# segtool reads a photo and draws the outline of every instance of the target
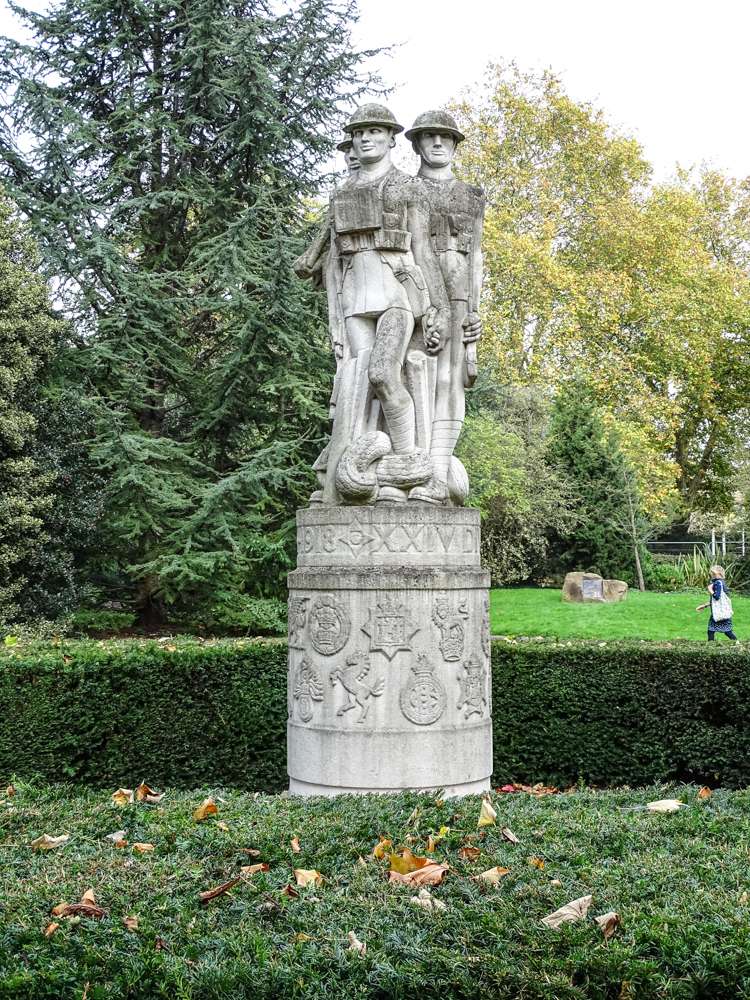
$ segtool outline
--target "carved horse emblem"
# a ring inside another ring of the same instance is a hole
[[[358,706],[360,710],[360,717],[356,720],[359,724],[365,721],[369,708],[369,698],[382,696],[385,684],[385,677],[380,677],[372,686],[367,681],[371,671],[370,660],[366,653],[358,650],[346,658],[345,666],[334,668],[329,675],[332,686],[339,682],[346,692],[346,702],[337,712],[337,716],[341,716],[346,712]]]

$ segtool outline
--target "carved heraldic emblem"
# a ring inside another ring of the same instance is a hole
[[[467,600],[460,602],[453,603],[446,592],[442,592],[436,599],[432,616],[433,621],[440,631],[441,635],[440,648],[445,660],[450,662],[460,660],[464,652],[465,624],[469,616],[467,604]]]
[[[309,629],[310,639],[315,650],[324,655],[332,655],[340,651],[346,643],[349,637],[351,626],[349,617],[342,603],[329,593],[318,597],[314,600],[309,613]]]
[[[418,725],[431,725],[443,715],[447,701],[447,694],[444,686],[434,675],[434,669],[425,654],[419,654],[416,663],[411,668],[411,676],[401,691],[399,701],[402,712],[408,720]]]
[[[330,674],[330,681],[332,685],[340,684],[346,693],[346,700],[342,707],[337,710],[338,717],[358,706],[360,710],[360,714],[356,721],[360,723],[364,722],[368,714],[370,698],[382,696],[385,685],[385,678],[381,677],[372,684],[368,683],[371,671],[371,666],[369,658],[365,652],[357,650],[347,657],[344,666],[334,668]]]
[[[482,715],[487,705],[487,700],[485,692],[486,680],[486,668],[474,657],[470,657],[463,665],[463,672],[458,674],[460,690],[459,699],[457,706],[458,710],[464,709],[464,718],[466,719],[475,714]]]
[[[370,610],[369,622],[361,626],[362,631],[370,637],[370,651],[380,651],[391,661],[398,651],[411,651],[412,647],[411,643],[419,628],[413,628],[405,607],[397,598],[386,595],[382,600],[377,602],[377,611]]]
[[[297,669],[295,686],[293,694],[298,708],[299,718],[304,722],[309,722],[313,716],[313,702],[319,702],[323,700],[323,687],[318,673],[314,668],[309,658],[303,657]]]

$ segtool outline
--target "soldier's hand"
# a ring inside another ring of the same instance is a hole
[[[303,254],[295,260],[293,264],[293,269],[296,275],[302,279],[309,280],[313,274],[311,266],[306,254]]]
[[[442,313],[436,307],[432,306],[427,310],[423,319],[423,336],[426,349],[431,354],[437,353],[441,348],[443,339],[442,335],[443,331]]]
[[[464,343],[470,343],[475,342],[482,336],[482,323],[479,314],[475,312],[472,312],[467,315],[462,324],[464,330],[463,337]]]
[[[342,342],[335,341],[333,345],[335,360],[339,361],[343,359],[344,350],[344,346]]]

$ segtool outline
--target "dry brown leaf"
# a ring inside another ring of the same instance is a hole
[[[62,915],[65,910],[69,904],[66,902],[61,902],[51,909],[51,915],[56,916]]]
[[[294,887],[288,884],[281,890],[281,894],[293,899],[299,898],[299,893]]]
[[[739,905],[743,905],[747,904],[750,897],[747,891],[743,891],[739,898]]]
[[[707,786],[703,786],[696,795],[700,799],[708,799],[712,797],[712,790]]]
[[[544,869],[545,864],[544,860],[536,856],[528,857],[528,864],[540,870]]]
[[[157,936],[154,942],[154,947],[156,951],[161,951],[167,949],[166,941],[162,938]]]
[[[386,854],[392,846],[392,840],[387,838],[382,835],[379,835],[379,840],[372,850],[372,856],[381,861],[385,856]]]
[[[139,926],[139,921],[138,916],[133,915],[123,917],[123,924],[128,930],[133,931],[138,930]]]
[[[217,829],[223,832],[229,832],[229,827],[227,823],[223,821],[217,821],[216,825]]]
[[[44,936],[49,939],[61,926],[59,922],[53,921],[47,925],[44,931]]]
[[[541,922],[546,926],[557,930],[563,923],[574,922],[585,918],[593,899],[593,895],[587,895],[574,900],[566,904],[557,910],[543,918]]]
[[[553,886],[562,886],[562,881],[558,878],[554,878],[550,880],[550,885]]]
[[[360,956],[364,956],[366,953],[366,944],[358,939],[354,931],[350,931],[347,936],[349,941],[349,949],[357,952]]]
[[[482,803],[478,820],[477,827],[480,828],[495,824],[497,816],[497,814],[488,797],[484,797]]]
[[[510,828],[506,827],[502,827],[501,834],[504,839],[513,844],[518,844],[519,840]]]
[[[125,841],[126,835],[126,830],[119,830],[105,836],[104,839],[107,839],[111,841],[118,847],[121,842]]]
[[[474,877],[475,881],[480,879],[495,885],[499,884],[502,878],[511,872],[507,867],[496,866]]]
[[[135,791],[135,796],[138,801],[155,804],[159,802],[164,798],[165,794],[164,792],[158,793],[143,781]]]
[[[446,873],[449,869],[447,865],[435,863],[430,863],[420,868],[404,874],[394,870],[389,871],[389,882],[396,882],[411,885],[440,885],[444,879]]]
[[[218,809],[214,800],[212,797],[208,797],[202,802],[200,806],[195,809],[193,813],[193,818],[196,822],[200,822],[204,820],[210,815],[214,815],[218,813]]]
[[[61,911],[61,915],[67,917],[88,917],[94,919],[100,919],[105,916],[106,911],[97,905],[80,902],[82,903],[69,904]]]
[[[95,894],[93,888],[92,888],[85,891],[80,901],[83,904],[95,906],[96,902]]]
[[[595,922],[600,928],[603,934],[605,941],[611,938],[620,924],[621,919],[618,913],[614,910],[594,918]]]
[[[297,885],[304,888],[310,885],[318,886],[322,884],[323,880],[321,873],[316,870],[299,869],[295,869],[294,873]]]
[[[299,841],[299,838],[296,836],[291,839],[290,844],[292,852],[296,853],[300,853],[301,849]]]
[[[135,842],[132,846],[133,850],[138,853],[146,853],[151,852],[155,849],[155,845],[151,843]]]
[[[119,806],[123,806],[133,804],[134,800],[134,793],[132,789],[118,788],[111,796],[113,802]]]
[[[246,854],[251,857],[260,857],[261,851],[257,849],[253,849],[241,848],[241,852]]]
[[[309,935],[303,932],[298,932],[295,936],[294,940],[297,942],[302,943],[313,940],[312,936]]]
[[[269,863],[256,863],[254,864],[245,866],[241,866],[240,870],[243,875],[249,876],[259,872],[265,872],[269,871]]]
[[[235,877],[220,885],[210,890],[199,893],[200,904],[204,905],[216,898],[226,893],[241,881],[241,877]]]
[[[425,888],[421,888],[417,896],[410,897],[410,903],[429,911],[445,911],[447,908],[445,903],[432,897],[431,893]]]
[[[70,839],[70,835],[65,834],[56,837],[47,834],[43,834],[32,841],[30,846],[36,850],[51,850],[65,845]]]
[[[17,790],[13,784],[9,784],[6,788],[5,793],[8,798],[15,796]]]
[[[176,652],[177,648],[177,646],[173,644],[167,644],[163,646],[164,647],[162,648],[171,653]]]
[[[650,811],[660,813],[670,813],[677,812],[685,804],[679,800],[673,799],[663,799],[661,800],[657,800],[647,803],[647,809]]]
[[[481,854],[481,849],[468,845],[461,848],[458,852],[459,857],[465,860],[472,862],[478,859]]]

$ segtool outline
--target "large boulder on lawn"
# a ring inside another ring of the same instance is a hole
[[[596,573],[571,572],[566,575],[562,592],[562,601],[582,603],[584,602],[613,603],[623,600],[627,596],[628,587],[625,582],[617,580],[605,580]]]

